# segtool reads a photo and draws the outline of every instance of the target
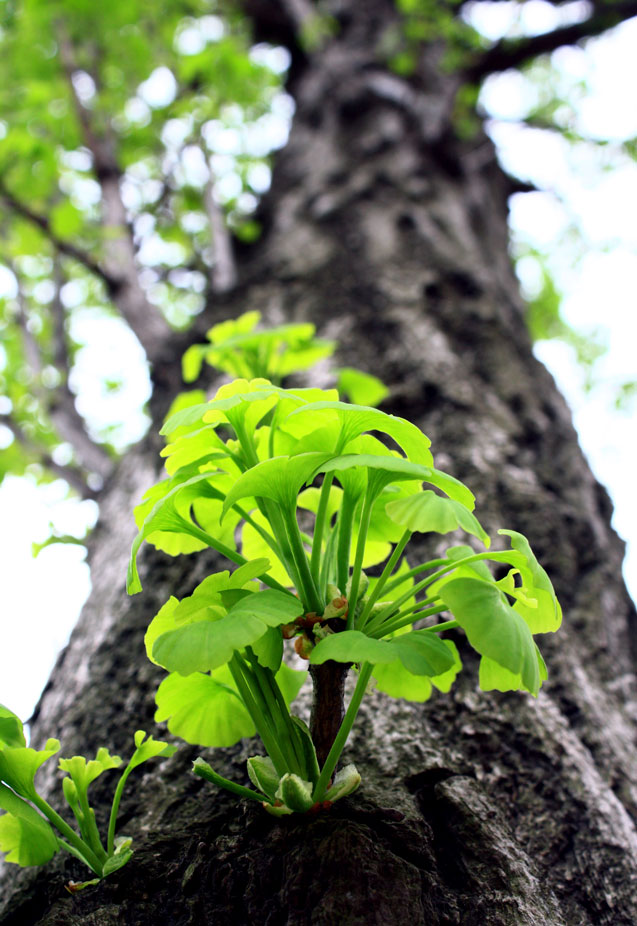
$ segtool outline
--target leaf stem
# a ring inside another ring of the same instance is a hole
[[[287,770],[297,773],[303,777],[303,758],[297,751],[295,732],[290,729],[289,714],[283,700],[283,712],[281,709],[281,705],[273,690],[271,672],[259,663],[250,647],[246,647],[246,651],[254,678],[267,708],[267,713],[281,750],[286,760]]]
[[[355,510],[358,502],[358,498],[354,498],[345,490],[344,492],[338,517],[337,575],[337,584],[343,595],[349,576],[349,568],[352,527]]]
[[[193,773],[215,784],[219,787],[223,788],[236,794],[240,797],[258,801],[261,803],[266,803],[273,804],[274,802],[266,795],[240,785],[218,774],[206,763],[202,761],[200,765],[198,762],[193,763]]]
[[[434,615],[445,609],[445,605],[437,605],[423,610],[406,609],[402,612],[400,612],[384,624],[372,630],[368,630],[368,635],[376,639],[382,638],[413,623],[414,620],[423,619]]]
[[[228,665],[242,700],[255,725],[256,729],[280,777],[288,771],[286,759],[277,741],[276,732],[271,729],[267,716],[267,709],[260,691],[254,689],[254,681],[251,677],[249,669],[240,655],[236,651]],[[265,714],[262,707],[266,708]]]
[[[365,550],[366,541],[371,517],[372,509],[376,497],[374,493],[368,492],[365,497],[359,525],[356,550],[352,573],[351,589],[348,598],[349,605],[346,629],[350,630],[354,627],[355,612],[360,584],[361,573]]]
[[[102,864],[91,847],[82,839],[77,834],[61,816],[42,798],[37,793],[29,798],[33,803],[54,825],[70,844],[83,858],[94,873],[101,877],[102,874]]]
[[[322,613],[324,607],[313,577],[296,519],[294,510],[283,509],[282,512],[289,542],[297,569],[301,587],[297,589],[307,607],[308,611],[313,611],[318,614]]]
[[[109,820],[107,843],[107,851],[110,858],[114,853],[114,843],[115,837],[117,816],[121,799],[126,781],[132,769],[130,761],[119,780],[113,798]]]
[[[412,531],[406,529],[394,549],[390,558],[386,564],[372,591],[358,620],[358,629],[363,630],[373,606],[379,598],[384,587],[399,560],[404,549],[412,535]]]
[[[320,584],[319,576],[323,537],[326,523],[326,518],[332,484],[334,479],[334,473],[330,472],[325,474],[321,490],[318,508],[316,514],[310,564],[311,573]]]

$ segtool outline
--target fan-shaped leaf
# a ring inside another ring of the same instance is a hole
[[[435,532],[443,534],[460,528],[477,537],[488,547],[490,543],[490,539],[472,512],[453,498],[443,498],[431,490],[425,490],[401,499],[389,502],[385,507],[386,514],[396,523],[414,532]]]
[[[482,655],[486,656],[514,674],[519,674],[524,688],[537,696],[541,681],[536,649],[530,630],[522,618],[508,603],[498,588],[479,579],[461,578],[448,582],[439,590],[439,594],[465,632],[472,646]]]
[[[50,825],[32,806],[22,799],[9,788],[0,783],[0,807],[7,812],[0,817],[0,851],[8,853],[5,860],[23,866],[39,865],[48,862],[58,851],[59,843]]]

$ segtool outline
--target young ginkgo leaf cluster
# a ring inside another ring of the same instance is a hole
[[[209,575],[186,599],[170,598],[152,621],[145,638],[148,657],[169,672],[157,691],[157,720],[167,721],[170,732],[193,744],[226,747],[257,732],[268,755],[250,758],[247,771],[254,789],[225,780],[201,759],[194,772],[241,796],[261,801],[272,814],[304,812],[352,792],[361,779],[353,765],[333,774],[369,682],[388,695],[424,702],[435,688],[448,692],[462,665],[454,643],[440,635],[459,627],[480,656],[480,686],[485,690],[524,690],[536,695],[547,671],[532,635],[558,630],[562,614],[549,579],[523,535],[511,530],[498,531],[507,548],[491,552],[489,537],[473,513],[475,497],[462,482],[435,467],[428,438],[412,423],[371,406],[343,402],[335,389],[287,388],[259,376],[227,383],[208,402],[182,403],[163,425],[167,478],[150,489],[136,512],[139,532],[133,546],[128,575],[129,593],[142,589],[135,559],[143,540],[172,555],[213,547],[237,568]],[[283,661],[284,641],[293,639],[296,653],[318,668],[329,662],[355,667],[359,676],[348,708],[324,761],[320,765],[311,732],[289,709],[306,676]],[[413,534],[447,534],[459,530],[472,536],[481,549],[452,544],[443,555],[427,562],[413,562],[404,555]],[[508,565],[504,578],[495,579],[488,563]],[[435,622],[446,611],[452,619]]]
[[[59,767],[68,777],[63,778],[63,794],[75,818],[76,828],[70,825],[37,791],[35,781],[37,770],[61,749],[58,739],[49,739],[42,751],[27,747],[22,724],[18,717],[0,704],[0,807],[4,812],[0,817],[0,851],[7,853],[6,860],[23,866],[38,865],[48,862],[59,850],[64,849],[85,864],[97,876],[89,881],[71,884],[74,892],[98,881],[121,868],[132,857],[131,838],[116,835],[117,815],[124,787],[132,770],[152,758],[172,755],[177,747],[153,739],[140,730],[134,736],[135,750],[120,777],[113,797],[106,839],[102,842],[88,798],[88,788],[103,772],[122,767],[122,759],[118,756],[112,756],[106,748],[99,749],[95,758],[89,761],[82,755],[59,759]]]

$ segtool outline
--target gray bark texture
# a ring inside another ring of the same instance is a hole
[[[71,898],[62,884],[85,876],[71,857],[59,858],[41,871],[5,866],[0,897],[2,926],[138,926],[260,924],[271,926],[404,926],[629,926],[637,922],[637,728],[635,611],[621,581],[622,544],[609,527],[610,503],[580,452],[567,407],[546,370],[534,359],[507,250],[507,198],[512,189],[485,134],[459,141],[450,116],[459,79],[440,68],[435,46],[424,51],[416,75],[402,79],[386,71],[377,47],[393,6],[385,1],[334,3],[342,29],[319,53],[294,61],[291,88],[298,105],[289,143],[277,160],[272,190],[262,208],[263,238],[239,256],[239,285],[210,308],[193,340],[213,321],[257,308],[271,321],[310,320],[340,343],[338,362],[378,374],[392,389],[384,409],[416,421],[432,439],[437,463],[473,488],[483,524],[523,530],[554,581],[566,615],[561,631],[541,641],[551,676],[538,697],[478,691],[476,661],[458,634],[465,669],[451,693],[418,705],[372,693],[365,701],[346,753],[364,775],[361,790],[324,813],[301,819],[272,819],[256,805],[247,807],[190,774],[190,760],[207,751],[184,745],[172,759],[143,767],[123,803],[120,829],[136,839],[132,862],[98,886]],[[33,729],[35,744],[57,735],[66,754],[90,754],[101,745],[127,756],[135,728],[166,736],[154,723],[154,690],[164,674],[145,660],[142,638],[149,621],[170,594],[183,595],[220,564],[211,553],[171,559],[147,546],[141,558],[144,593],[127,599],[123,586],[134,528],[131,511],[159,471],[157,430],[125,457],[102,495],[100,521],[91,541],[93,592],[69,645],[62,654],[38,707]],[[173,342],[155,364],[155,421],[178,389],[181,343]],[[245,782],[245,758],[255,752],[254,742],[215,752],[213,764],[223,775]],[[266,39],[272,4],[247,4]]]

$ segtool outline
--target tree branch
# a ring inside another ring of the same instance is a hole
[[[118,281],[105,272],[93,259],[89,254],[72,244],[58,237],[53,231],[47,217],[36,212],[8,190],[0,177],[0,197],[6,204],[11,211],[35,225],[41,230],[50,243],[56,250],[78,262],[88,270],[102,280],[111,294],[117,290]]]
[[[102,209],[102,224],[104,231],[104,260],[106,272],[116,285],[110,290],[113,301],[151,359],[170,335],[170,329],[158,308],[148,300],[139,279],[136,248],[133,233],[122,198],[120,186],[122,172],[117,159],[112,138],[105,132],[96,131],[92,115],[78,95],[73,78],[79,71],[72,42],[63,22],[59,21],[56,27],[62,65],[85,144],[92,154],[94,171],[101,189]]]
[[[66,318],[60,294],[63,281],[61,277],[59,265],[55,264],[55,294],[50,306],[53,317],[54,335],[53,339],[54,351],[54,363],[62,377],[62,382],[49,405],[51,418],[61,437],[72,445],[81,465],[90,471],[99,474],[102,480],[109,476],[113,468],[113,461],[104,448],[90,437],[84,420],[77,410],[75,396],[69,386],[70,367],[65,326]]]
[[[50,305],[53,321],[53,363],[61,377],[61,384],[55,389],[46,389],[39,380],[44,366],[40,348],[28,325],[28,313],[19,275],[12,263],[7,263],[17,280],[18,288],[17,298],[18,304],[17,322],[22,334],[26,360],[34,376],[35,384],[33,392],[50,418],[61,439],[71,444],[81,466],[105,479],[113,470],[113,461],[104,448],[90,437],[84,420],[77,410],[74,396],[69,385],[70,367],[65,328],[65,314],[60,295],[63,282],[58,262],[54,264],[55,293]]]
[[[489,49],[478,56],[476,60],[462,71],[463,77],[470,82],[476,82],[490,74],[517,67],[542,54],[549,53],[562,46],[573,44],[579,40],[595,36],[617,25],[623,21],[637,15],[637,0],[623,0],[611,5],[596,4],[592,15],[585,21],[558,28],[549,32],[522,39],[502,39]]]
[[[60,464],[55,461],[48,451],[31,439],[11,415],[0,414],[0,424],[4,425],[11,431],[15,438],[24,448],[28,452],[33,453],[44,467],[67,482],[74,488],[83,499],[96,499],[98,492],[90,487],[84,475],[80,469],[70,464]]]

